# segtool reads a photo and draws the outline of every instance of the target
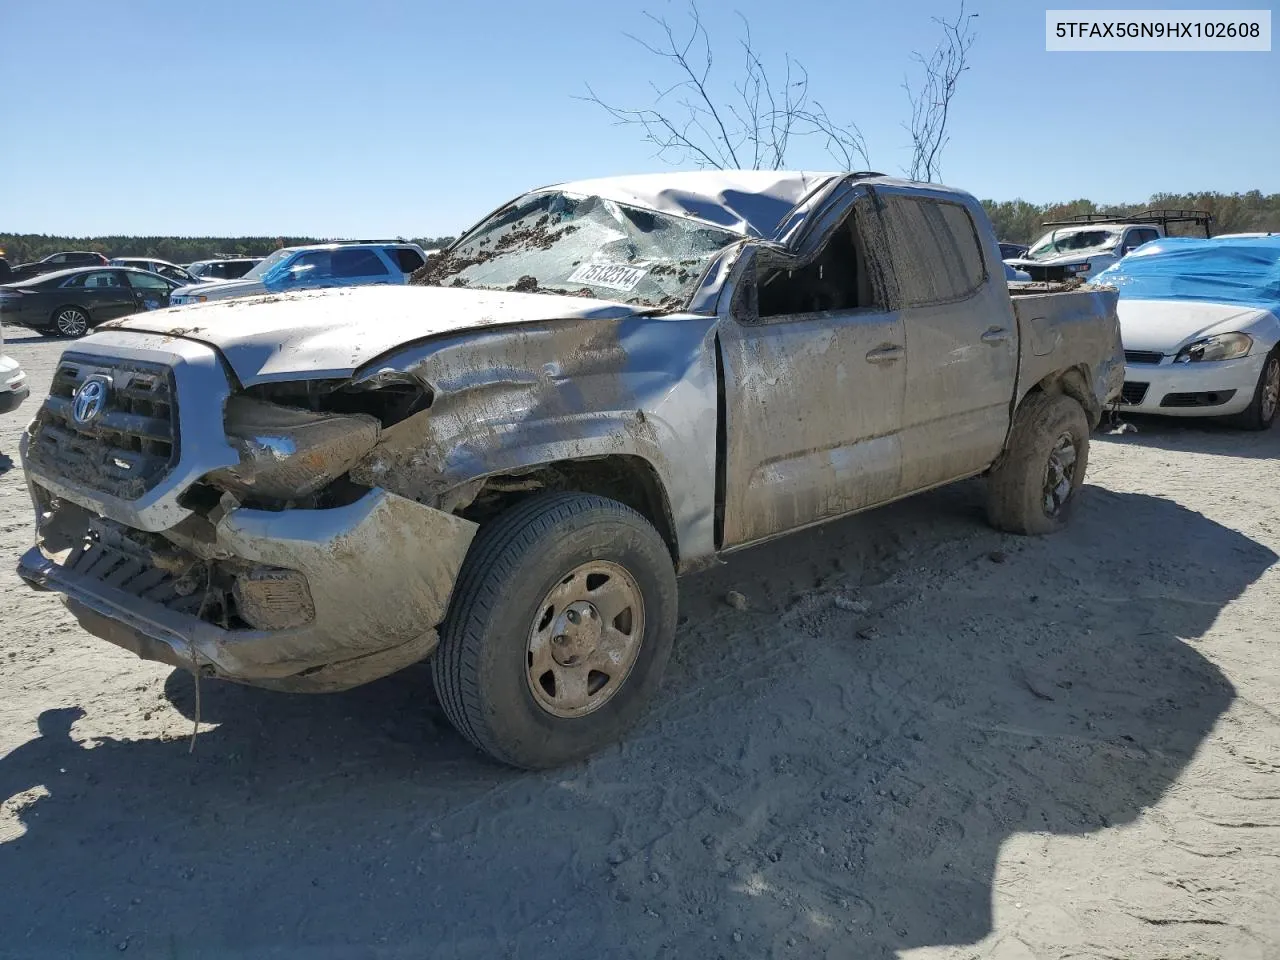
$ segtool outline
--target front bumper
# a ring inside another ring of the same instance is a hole
[[[1158,364],[1126,364],[1121,409],[1129,412],[1181,417],[1218,417],[1239,414],[1252,402],[1266,354],[1260,353],[1235,360],[1174,364],[1168,356]]]
[[[319,692],[346,689],[389,674],[432,653],[437,642],[436,625],[443,619],[458,572],[477,527],[472,523],[376,488],[352,504],[334,509],[267,511],[234,507],[216,523],[214,541],[198,551],[220,561],[267,565],[303,574],[315,612],[305,625],[274,630],[230,628],[157,601],[156,571],[138,573],[110,559],[73,566],[38,534],[38,544],[22,556],[17,573],[33,588],[58,590],[87,631],[145,658],[243,683],[295,692]],[[33,483],[33,495],[47,524],[58,505]],[[136,592],[129,584],[147,584]]]
[[[30,395],[30,391],[28,386],[24,385],[15,390],[6,390],[0,393],[0,414],[5,414],[17,409]]]

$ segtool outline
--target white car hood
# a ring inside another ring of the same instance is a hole
[[[1232,305],[1186,300],[1154,300],[1126,299],[1121,297],[1117,309],[1124,348],[1128,350],[1159,351],[1165,354],[1176,354],[1179,349],[1191,342],[1213,334],[1232,332],[1255,333],[1253,329],[1277,318],[1267,310]]]
[[[514,293],[414,285],[373,285],[294,292],[193,304],[142,313],[99,325],[98,330],[131,330],[186,338],[209,344],[220,351],[244,386],[270,381],[343,377],[386,352],[428,337],[473,328],[561,319],[618,319],[649,312],[647,308],[610,301],[565,295]],[[93,334],[79,341],[78,346],[92,346]]]
[[[226,297],[247,296],[257,293],[266,293],[267,289],[261,281],[240,279],[229,280],[223,279],[211,279],[206,281],[177,288],[171,295],[203,295],[209,297]]]

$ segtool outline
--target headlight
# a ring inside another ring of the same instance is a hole
[[[1181,349],[1175,357],[1174,363],[1182,363],[1228,360],[1242,358],[1249,354],[1253,341],[1249,335],[1237,332],[1231,332],[1208,337],[1194,342]]]
[[[321,489],[345,473],[377,444],[382,426],[376,418],[365,414],[335,414],[321,413],[241,396],[228,400],[224,419],[228,442],[240,455],[240,464],[215,471],[206,478],[213,486],[235,494],[281,500],[301,498]]]

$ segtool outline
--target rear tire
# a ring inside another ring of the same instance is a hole
[[[71,306],[63,306],[53,313],[53,329],[58,335],[66,337],[79,337],[84,335],[89,328],[90,318],[84,311],[77,307]]]
[[[464,737],[499,762],[528,769],[555,767],[582,758],[618,739],[639,715],[658,686],[672,647],[677,611],[676,579],[670,551],[655,529],[638,513],[615,501],[594,495],[550,493],[531,496],[481,528],[470,548],[453,595],[433,661],[433,680],[445,714]]]
[[[1275,348],[1265,361],[1250,406],[1229,421],[1234,425],[1248,430],[1261,431],[1270,428],[1273,423],[1280,408],[1280,348]]]
[[[989,521],[998,530],[1027,535],[1040,535],[1058,532],[1066,525],[1087,468],[1090,428],[1085,411],[1077,401],[1063,394],[1052,395],[1037,391],[1029,394],[1016,411],[1005,454],[989,474],[987,510]]]

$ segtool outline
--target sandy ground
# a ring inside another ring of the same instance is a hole
[[[685,582],[676,654],[655,706],[629,739],[580,766],[544,775],[519,774],[483,762],[449,729],[419,668],[345,695],[288,696],[205,682],[202,708],[208,727],[188,753],[194,687],[189,675],[142,662],[81,632],[54,597],[26,591],[11,570],[30,539],[29,505],[17,463],[17,437],[35,403],[0,421],[0,949],[2,957],[137,955],[163,957],[585,957],[1232,958],[1280,958],[1280,524],[1276,486],[1280,428],[1264,436],[1145,421],[1136,435],[1095,437],[1089,480],[1072,530],[1047,540],[1004,537],[983,526],[980,483],[967,483],[740,555],[723,568]],[[41,396],[62,345],[10,330],[7,350],[24,364]],[[723,603],[729,589],[749,598],[745,612]]]

